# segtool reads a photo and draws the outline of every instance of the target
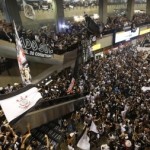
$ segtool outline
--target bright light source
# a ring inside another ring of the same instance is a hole
[[[67,28],[69,28],[69,26],[65,24],[61,24],[60,27],[64,29]]]
[[[91,47],[93,48],[90,50],[95,51],[101,49],[101,44],[97,44]]]

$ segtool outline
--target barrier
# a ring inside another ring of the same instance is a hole
[[[30,124],[31,128],[32,129],[49,122],[62,117],[76,110],[76,105],[78,105],[82,106],[82,104],[84,101],[85,97],[80,97],[82,98],[74,99],[73,99],[57,105],[49,107],[35,111],[31,112],[27,114],[22,118],[15,124],[14,123],[13,128],[17,131],[24,133],[26,132],[26,127],[28,123]]]

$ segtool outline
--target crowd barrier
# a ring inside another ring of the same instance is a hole
[[[38,110],[34,110],[30,112],[29,112],[25,115],[19,119],[12,123],[13,127],[18,131],[24,133],[26,132],[26,125],[29,123],[31,125],[31,129],[38,127],[48,122],[55,120],[64,116],[75,111],[78,105],[78,107],[82,107],[84,102],[85,97],[81,97],[79,98],[72,99],[68,100],[67,98],[66,102],[62,103],[52,106],[48,107]]]

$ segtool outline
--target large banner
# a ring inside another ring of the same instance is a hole
[[[31,84],[31,78],[30,71],[26,57],[24,53],[24,49],[22,47],[21,41],[20,41],[18,33],[16,27],[15,22],[14,25],[15,34],[16,46],[17,56],[18,64],[19,68],[23,84],[27,85],[30,84]]]
[[[5,98],[2,98],[2,100],[0,96],[0,104],[2,108],[8,122],[10,122],[18,117],[27,111],[31,108],[36,104],[38,100],[42,98],[41,94],[39,93],[37,88],[36,87],[32,87],[28,89],[27,89],[23,92],[19,93],[15,92],[15,94],[11,95],[5,95]]]
[[[132,30],[126,31],[124,31],[116,33],[115,38],[115,43],[122,42],[122,41],[126,41],[130,40],[130,39],[135,37],[139,35],[139,28],[137,28],[135,32],[130,31]]]
[[[51,49],[50,48],[47,44],[45,44],[35,41],[37,40],[32,40],[28,38],[24,37],[20,37],[20,40],[23,48],[25,52],[25,54],[32,56],[43,57],[48,58],[52,57],[53,53],[53,50]]]

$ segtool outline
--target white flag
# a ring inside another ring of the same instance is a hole
[[[35,19],[35,12],[32,5],[27,4],[24,0],[23,0],[23,4],[24,12],[25,17],[26,17],[33,20]]]
[[[77,147],[81,149],[82,150],[90,150],[90,147],[89,138],[87,134],[88,129],[86,129],[84,133],[80,139],[77,144]]]
[[[34,106],[40,98],[42,98],[41,94],[39,93],[37,88],[35,87],[33,87],[29,89],[24,92],[17,95],[13,96],[9,98],[3,99],[5,100],[0,101],[0,104],[2,108],[8,122],[9,122],[18,117]]]
[[[149,90],[150,90],[150,87],[146,87],[144,86],[140,89],[144,92],[145,92]]]
[[[97,127],[93,121],[92,122],[90,127],[90,131],[93,131],[95,133],[99,133],[97,129]]]

